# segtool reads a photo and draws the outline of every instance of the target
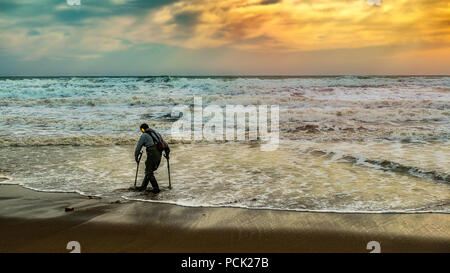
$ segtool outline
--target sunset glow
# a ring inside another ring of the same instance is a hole
[[[51,65],[44,74],[62,70],[66,73],[85,74],[79,69],[96,60],[96,68],[85,73],[128,74],[131,68],[134,74],[170,73],[183,74],[344,74],[450,74],[450,3],[445,0],[385,0],[378,6],[364,0],[232,0],[210,1],[205,0],[157,1],[118,0],[102,1],[82,1],[80,6],[70,6],[64,1],[47,0],[43,1],[0,1],[0,58],[8,61],[12,67],[2,66],[2,73],[9,74],[15,69],[27,67],[29,74],[38,74],[33,67],[39,67],[46,59]],[[120,65],[116,59],[120,56],[134,61],[133,69],[126,64],[123,70],[111,71],[110,66]],[[149,64],[158,62],[159,70]],[[78,67],[69,70],[68,63]],[[197,71],[186,71],[194,65]]]

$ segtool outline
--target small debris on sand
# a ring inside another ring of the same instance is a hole
[[[86,199],[94,199],[101,200],[102,198],[103,197],[95,196],[86,196]]]

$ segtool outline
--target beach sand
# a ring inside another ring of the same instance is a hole
[[[366,248],[368,241],[378,241],[381,245],[381,252],[450,252],[450,214],[356,214],[314,213],[287,211],[256,210],[233,208],[194,208],[165,204],[132,201],[104,199],[89,199],[74,193],[49,193],[37,192],[14,185],[0,185],[0,252],[69,252],[66,248],[68,241],[78,241],[81,245],[81,252],[364,252],[369,252]],[[65,207],[74,207],[74,212],[65,212]]]

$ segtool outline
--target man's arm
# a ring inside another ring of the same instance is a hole
[[[163,140],[165,147],[165,153],[167,157],[169,157],[170,151],[170,150],[169,146],[167,142]]]
[[[138,158],[142,148],[145,142],[145,137],[144,135],[146,134],[142,134],[139,140],[135,149],[135,153],[134,154],[136,162],[138,161]]]
[[[164,150],[167,156],[169,156],[170,152],[170,149],[168,144],[163,138],[161,135],[162,134],[157,133],[159,138],[161,139],[164,144],[164,148],[165,146]]]

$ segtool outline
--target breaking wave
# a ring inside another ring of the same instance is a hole
[[[429,170],[413,166],[409,166],[388,160],[384,159],[379,160],[356,156],[341,154],[342,153],[329,152],[318,150],[314,150],[310,152],[315,155],[328,157],[338,161],[345,162],[368,167],[380,170],[397,173],[414,176],[414,177],[425,178],[433,180],[437,182],[441,182],[450,183],[450,174],[446,173],[442,173],[438,171],[434,170]]]

